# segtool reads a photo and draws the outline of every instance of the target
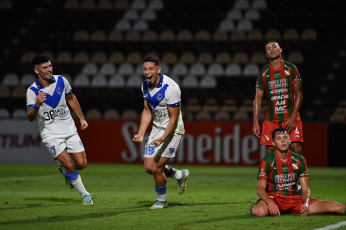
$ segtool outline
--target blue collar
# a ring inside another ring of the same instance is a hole
[[[163,75],[164,74],[160,73],[160,81],[158,85],[157,84],[156,88],[161,88],[162,87],[163,79]]]
[[[45,88],[40,82],[38,77],[37,77],[35,82],[38,88],[38,89],[42,89]],[[56,81],[53,75],[52,77],[52,83],[55,83]]]

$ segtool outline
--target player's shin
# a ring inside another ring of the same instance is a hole
[[[73,174],[67,173],[66,174],[67,178],[71,181],[70,182],[73,186],[79,192],[82,197],[86,194],[88,194],[88,193],[85,188],[82,182],[81,177],[77,171],[76,170]]]

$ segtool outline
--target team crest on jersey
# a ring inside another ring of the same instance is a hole
[[[285,75],[288,76],[289,76],[289,70],[285,70]]]
[[[296,170],[298,170],[298,163],[294,164],[292,164],[293,168]]]
[[[61,87],[58,87],[57,86],[56,91],[60,96],[62,93],[62,88]]]
[[[159,93],[158,92],[157,98],[160,102],[163,98],[163,94]]]

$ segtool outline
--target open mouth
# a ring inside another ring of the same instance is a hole
[[[150,80],[154,77],[151,75],[147,75],[146,78],[147,80],[152,81]]]

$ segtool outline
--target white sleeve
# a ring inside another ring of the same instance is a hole
[[[167,103],[169,107],[175,107],[179,105],[180,105],[181,97],[181,92],[179,88],[180,87],[173,86],[175,85],[170,85],[167,90],[166,95],[167,93]]]
[[[27,103],[27,108],[32,107],[33,107],[36,102],[37,97],[33,90],[29,88],[27,89],[26,98]]]
[[[67,95],[71,94],[72,90],[72,88],[68,81],[65,77],[62,76],[63,80],[64,80],[65,88],[65,94]]]

